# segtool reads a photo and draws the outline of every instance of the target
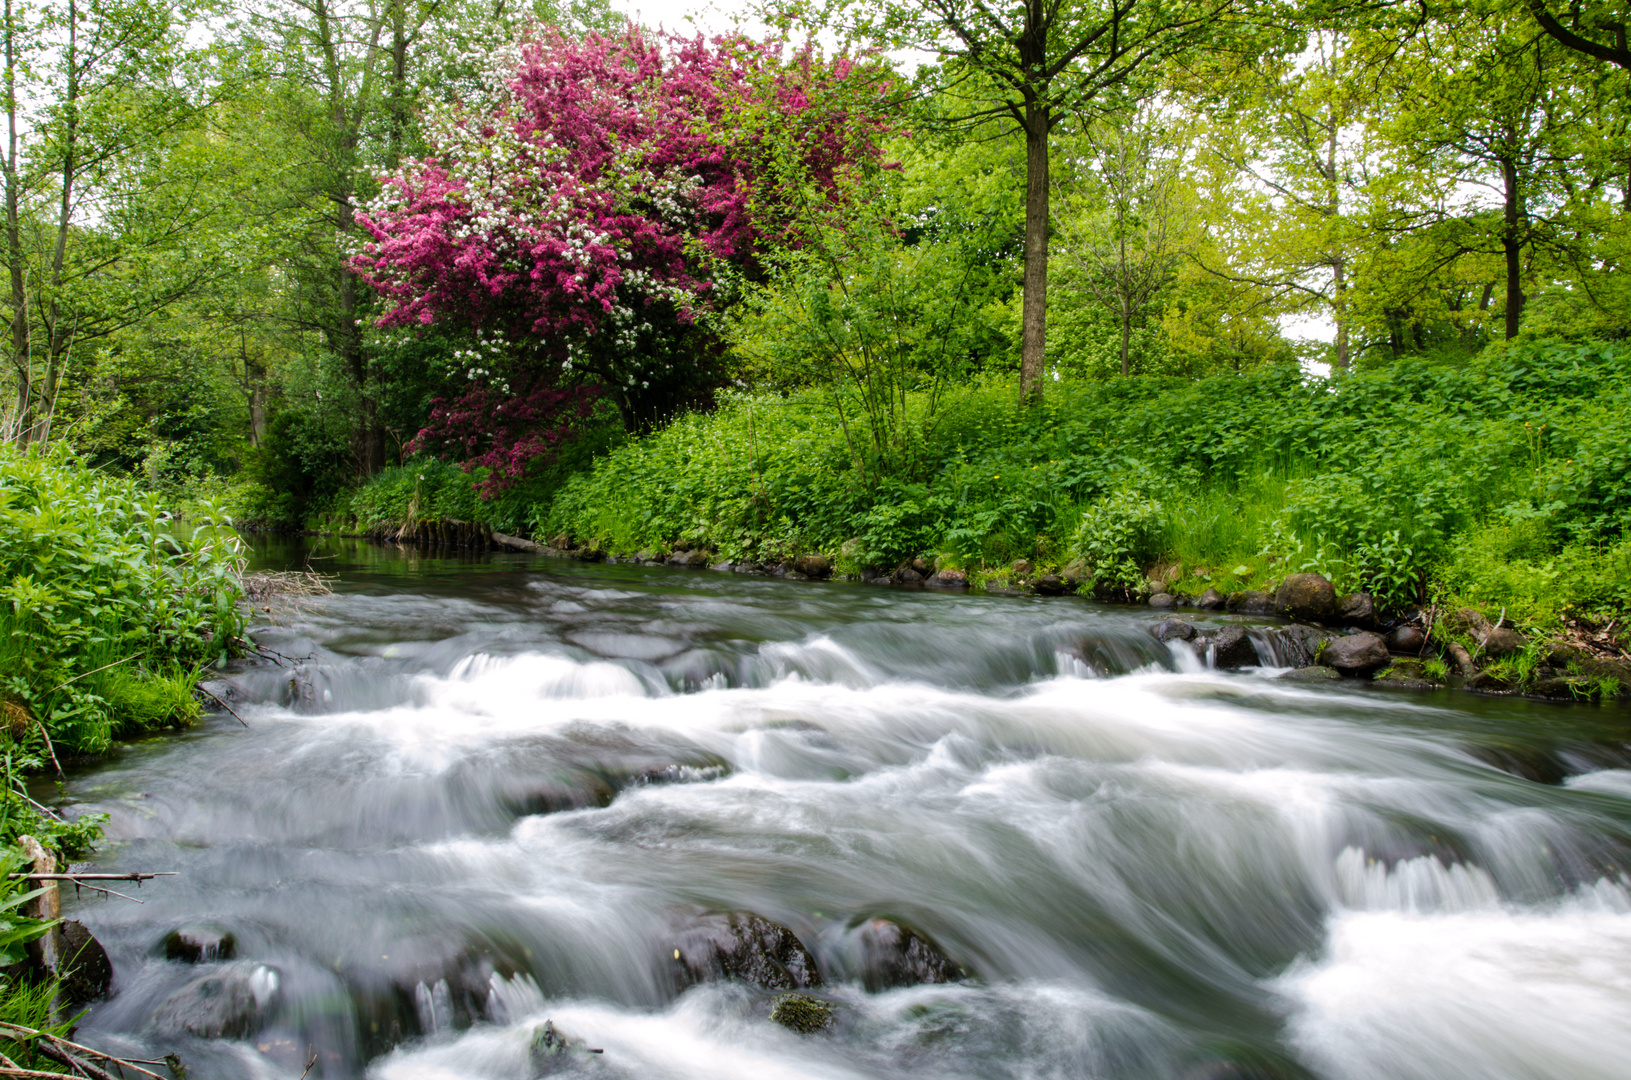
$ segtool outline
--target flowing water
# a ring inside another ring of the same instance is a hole
[[[108,947],[115,991],[81,1022],[81,1039],[146,1058],[175,1049],[196,1078],[320,1076],[526,1080],[537,1075],[744,1080],[795,1078],[1626,1078],[1631,1072],[1631,717],[1625,710],[1272,681],[1273,670],[1218,674],[1155,642],[1151,612],[1068,600],[962,595],[495,555],[432,558],[339,541],[312,548],[262,542],[261,566],[308,565],[339,575],[335,595],[255,632],[283,660],[230,675],[238,721],[217,715],[191,732],[128,744],[66,785],[66,803],[111,815],[98,868],[180,871],[141,887],[143,906],[85,897],[67,905]],[[790,927],[819,959],[837,1020],[830,1032],[803,1037],[766,1020],[773,994],[734,982],[678,989],[670,947],[677,923],[698,909],[752,912]],[[855,927],[882,916],[926,934],[971,974],[965,981],[866,992],[854,966]],[[212,969],[248,974],[254,1024],[209,1040],[166,1028],[164,1000]],[[237,959],[194,966],[165,957],[165,935],[192,923],[233,933]],[[604,1053],[539,1055],[532,1045],[544,1022]]]

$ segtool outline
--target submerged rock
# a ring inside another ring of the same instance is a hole
[[[167,959],[191,963],[231,960],[236,955],[236,940],[232,933],[217,927],[204,925],[185,926],[172,932],[164,939],[164,952]]]
[[[1277,590],[1274,599],[1274,611],[1284,617],[1307,621],[1330,622],[1338,611],[1337,598],[1331,582],[1322,575],[1314,573],[1296,573],[1288,576]]]
[[[1187,619],[1174,617],[1163,620],[1153,628],[1154,635],[1159,641],[1166,642],[1176,639],[1189,642],[1197,637],[1197,630]]]
[[[830,1028],[834,1021],[834,1008],[830,1003],[806,994],[790,993],[782,995],[775,1000],[769,1016],[770,1020],[801,1034],[813,1034]]]
[[[692,918],[676,934],[670,949],[679,987],[726,979],[746,982],[769,989],[795,990],[823,985],[814,957],[793,932],[786,927],[749,912],[703,913]]]
[[[1363,677],[1387,664],[1390,659],[1385,640],[1378,634],[1367,630],[1355,634],[1337,638],[1327,643],[1321,651],[1319,659],[1322,664],[1333,667],[1347,677]]]
[[[863,986],[871,993],[895,987],[953,982],[965,977],[965,971],[924,935],[889,919],[874,918],[852,931],[853,946]]]
[[[187,1033],[203,1038],[244,1038],[261,1028],[279,999],[281,978],[277,970],[267,965],[245,962],[226,966],[196,978],[166,998],[153,1012],[151,1022],[154,1029],[165,1034]]]

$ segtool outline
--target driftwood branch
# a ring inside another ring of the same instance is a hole
[[[212,692],[199,685],[196,689],[203,694],[218,704],[236,719],[247,729],[249,726],[245,720],[226,702],[221,698]]]

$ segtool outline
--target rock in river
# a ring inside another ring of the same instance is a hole
[[[1334,668],[1347,677],[1362,677],[1387,664],[1389,659],[1386,641],[1378,634],[1366,630],[1355,634],[1337,638],[1328,643],[1322,651],[1319,658],[1321,663]]]
[[[924,935],[889,919],[874,918],[851,930],[851,943],[846,951],[853,954],[864,987],[870,992],[905,986],[954,982],[964,977],[965,972]]]
[[[813,955],[788,928],[749,912],[705,913],[691,917],[678,931],[671,946],[671,959],[681,988],[698,983],[730,979],[754,984],[769,989],[789,990],[820,986],[822,982]]]
[[[188,1033],[203,1038],[244,1038],[260,1028],[278,1000],[281,979],[276,969],[263,964],[241,962],[224,966],[197,977],[162,1001],[151,1016],[153,1029],[166,1034]]]
[[[164,952],[167,959],[193,963],[229,960],[235,956],[236,940],[232,933],[217,927],[205,925],[184,926],[172,932],[164,938]]]
[[[1244,628],[1236,625],[1225,627],[1211,638],[1210,643],[1213,648],[1213,665],[1219,669],[1229,669],[1257,665],[1259,661],[1256,650]]]

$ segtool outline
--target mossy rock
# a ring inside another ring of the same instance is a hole
[[[796,993],[787,993],[775,999],[769,1016],[770,1020],[801,1034],[813,1034],[830,1028],[834,1022],[834,1007],[829,1003],[813,996]]]
[[[1432,676],[1423,662],[1409,659],[1395,659],[1386,669],[1376,675],[1373,680],[1376,684],[1413,689],[1436,689],[1442,684]]]

